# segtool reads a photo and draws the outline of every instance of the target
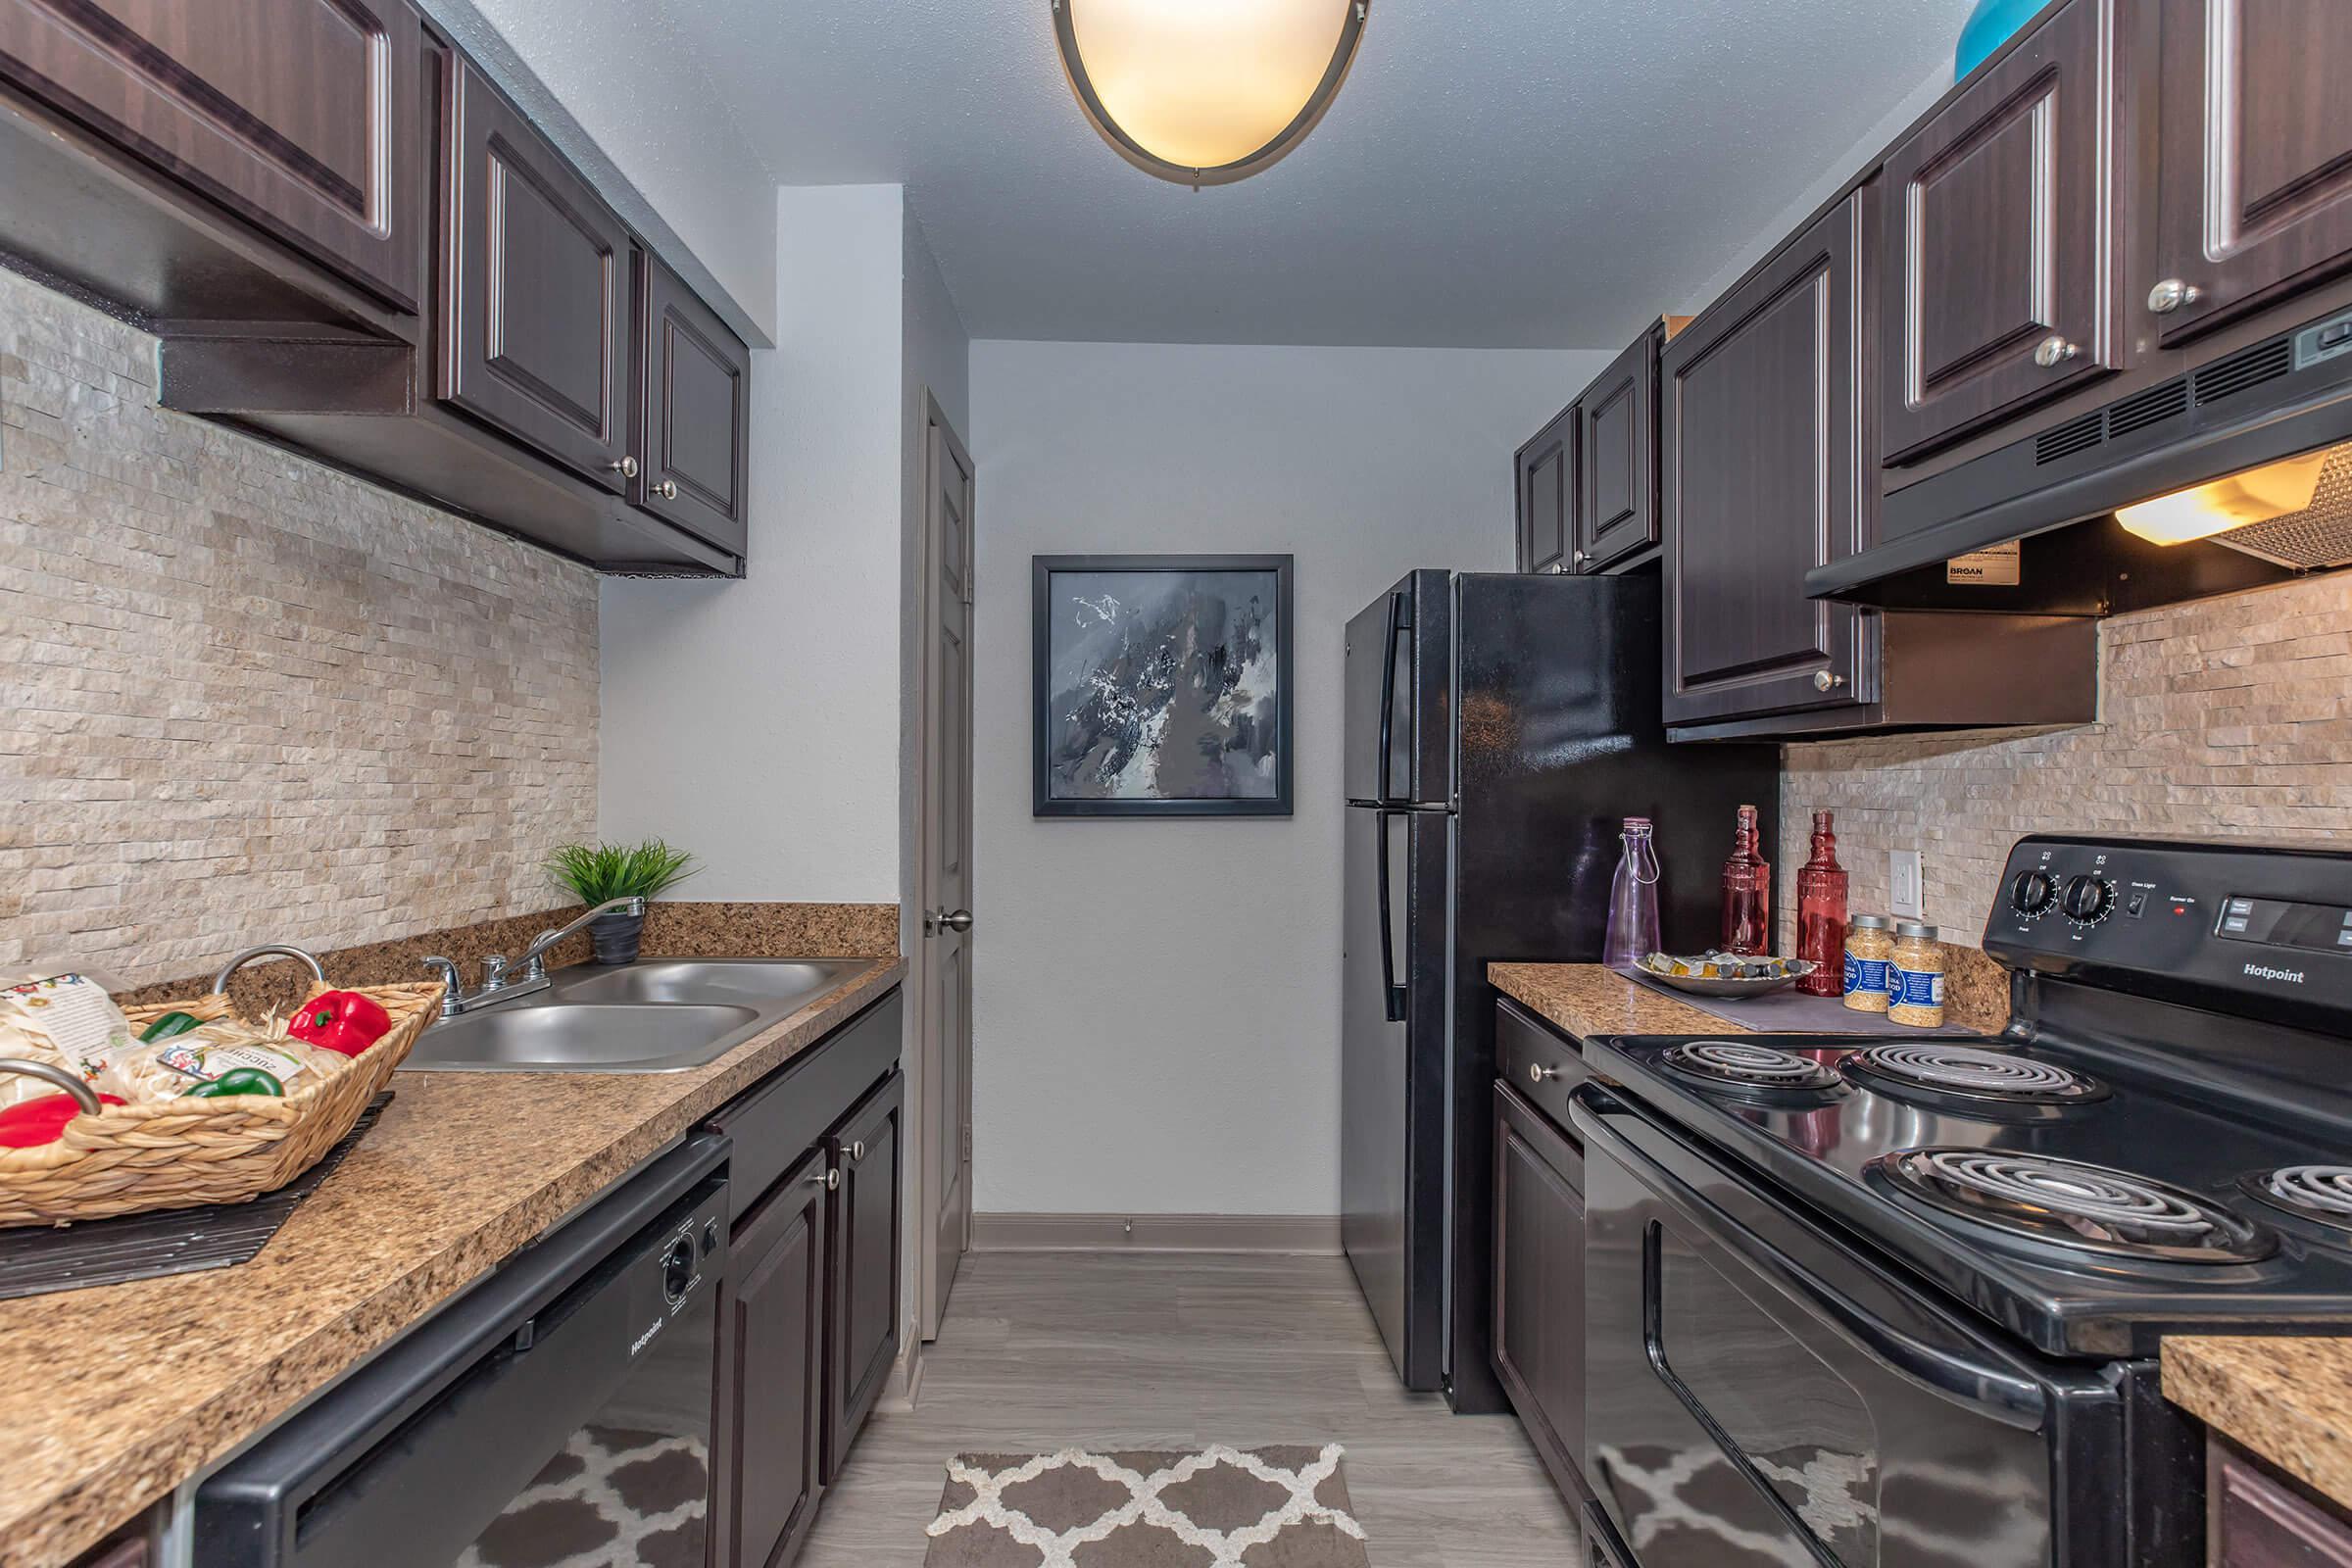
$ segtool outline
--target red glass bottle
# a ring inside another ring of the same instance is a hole
[[[1797,982],[1797,989],[1816,996],[1835,997],[1841,995],[1843,955],[1848,909],[1848,875],[1837,859],[1833,812],[1819,809],[1813,813],[1811,858],[1797,874],[1798,936],[1796,956],[1819,966]]]
[[[1734,853],[1725,864],[1722,885],[1722,950],[1733,955],[1753,956],[1768,953],[1772,942],[1770,917],[1771,868],[1759,852],[1758,812],[1752,804],[1739,807]]]

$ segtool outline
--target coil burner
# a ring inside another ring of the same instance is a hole
[[[1750,1091],[1817,1092],[1838,1085],[1838,1073],[1815,1058],[1772,1047],[1722,1040],[1696,1040],[1676,1045],[1663,1052],[1661,1059],[1671,1070],[1711,1084]]]
[[[2146,1260],[2204,1263],[2243,1263],[2271,1255],[2278,1244],[2273,1234],[2183,1189],[2107,1167],[2055,1158],[1955,1148],[1915,1150],[1882,1158],[1873,1165],[1897,1191],[1936,1209],[2023,1238],[2075,1250]]]
[[[1873,1087],[1892,1087],[2014,1102],[2067,1104],[2104,1099],[2108,1091],[2094,1080],[2059,1066],[2007,1052],[1935,1043],[1903,1043],[1870,1047],[1850,1054],[1840,1064],[1849,1077]]]

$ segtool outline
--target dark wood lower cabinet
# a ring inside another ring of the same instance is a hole
[[[872,1408],[897,1357],[900,1321],[900,1245],[903,1186],[900,1161],[904,1078],[895,1071],[827,1141],[841,1181],[831,1197],[832,1208],[828,1402],[822,1475],[828,1486],[838,1474],[856,1435]]]
[[[2352,1521],[2339,1509],[2317,1500],[2296,1486],[2219,1439],[2210,1441],[2207,1477],[2208,1561],[2212,1568],[2352,1568]]]
[[[819,1148],[777,1183],[734,1230],[728,1278],[722,1290],[717,1368],[719,1416],[713,1463],[714,1562],[722,1568],[779,1568],[795,1558],[813,1521],[822,1490],[819,1461],[823,1435],[829,1152]]]
[[[1497,1375],[1554,1483],[1573,1505],[1585,1496],[1578,1464],[1584,1441],[1584,1241],[1583,1155],[1573,1143],[1514,1091],[1497,1081],[1494,1091],[1495,1151],[1493,1355]]]

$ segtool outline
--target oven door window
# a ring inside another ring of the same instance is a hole
[[[1706,1257],[1703,1248],[1653,1220],[1644,1238],[1645,1348],[1650,1368],[1717,1443],[1714,1454],[1679,1453],[1646,1480],[1674,1534],[1689,1532],[1690,1560],[1788,1533],[1789,1516],[1840,1565],[1879,1562],[1879,1440],[1865,1397],[1759,1301],[1743,1292]],[[1763,1559],[1809,1565],[1819,1557],[1799,1542],[1785,1542]],[[1754,1483],[1760,1478],[1787,1509],[1774,1508]]]

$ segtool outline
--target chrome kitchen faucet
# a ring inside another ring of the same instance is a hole
[[[464,992],[454,959],[437,956],[424,957],[421,964],[439,974],[446,988],[439,1014],[444,1020],[485,1006],[545,990],[551,983],[544,964],[545,953],[600,916],[614,912],[643,916],[646,903],[642,897],[630,896],[611,900],[590,908],[564,926],[539,933],[511,966],[520,972],[510,981],[510,963],[502,955],[484,956],[482,986],[470,995]]]

